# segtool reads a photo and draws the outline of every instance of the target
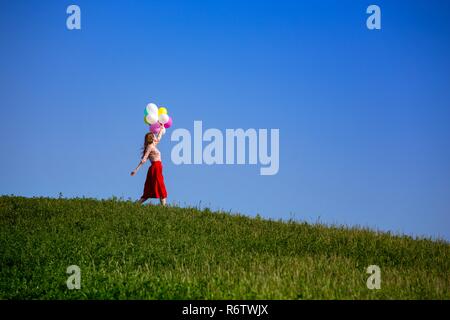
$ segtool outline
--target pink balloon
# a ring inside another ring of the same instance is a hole
[[[157,122],[153,124],[150,127],[150,132],[155,133],[153,134],[158,134],[161,128],[160,129],[160,125],[159,122]]]
[[[167,128],[171,127],[172,123],[172,119],[169,115],[169,119],[164,125],[164,127]]]

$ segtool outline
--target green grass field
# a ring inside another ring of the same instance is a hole
[[[450,245],[446,242],[400,236],[360,229],[267,220],[192,208],[141,206],[128,201],[109,200],[31,198],[1,196],[0,201],[0,299],[450,299]],[[369,290],[366,285],[367,277],[366,268],[373,263],[381,268],[381,290]],[[66,283],[68,276],[65,271],[69,265],[78,265],[81,269],[81,290],[68,290]]]

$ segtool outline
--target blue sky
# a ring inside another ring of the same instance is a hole
[[[174,143],[167,137],[160,147],[170,202],[182,205],[198,205],[251,215],[259,214],[265,217],[362,226],[416,235],[450,238],[450,63],[449,59],[450,5],[448,1],[83,1],[20,1],[0,1],[0,149],[0,193],[28,196],[52,196],[107,198],[113,196],[136,199],[141,195],[147,166],[135,178],[128,175],[138,162],[143,136],[148,130],[142,119],[144,106],[151,101],[167,107],[174,120],[172,130],[179,128],[193,129],[193,120],[203,120],[203,128],[280,128],[280,170],[276,176],[259,176],[259,166],[207,165],[175,166],[169,158]],[[371,3],[381,6],[382,30],[369,31],[366,27],[366,9]],[[81,7],[82,30],[70,31],[66,28],[66,9],[72,3]]]

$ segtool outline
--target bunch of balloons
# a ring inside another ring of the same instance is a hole
[[[167,109],[163,107],[158,108],[155,103],[149,103],[146,107],[144,111],[144,122],[148,125],[150,125],[150,131],[155,134],[158,134],[162,127],[167,128],[171,127],[172,123],[172,119],[167,113]]]

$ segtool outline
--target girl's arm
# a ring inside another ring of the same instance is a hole
[[[161,125],[162,127],[158,133],[156,137],[155,145],[156,144],[158,144],[159,143],[161,138],[165,131],[164,125]]]
[[[150,146],[147,146],[147,149],[143,157],[137,167],[131,172],[131,176],[134,176],[140,168],[147,160],[149,156],[151,150]]]
[[[137,167],[131,172],[131,176],[134,176],[143,164],[142,160]]]

